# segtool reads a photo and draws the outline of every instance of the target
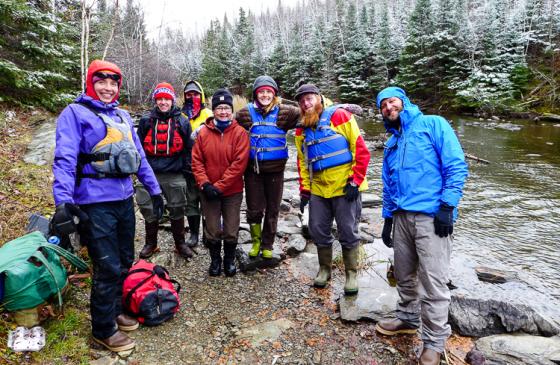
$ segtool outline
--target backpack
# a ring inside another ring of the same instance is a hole
[[[87,264],[78,257],[56,245],[49,243],[42,233],[36,231],[25,235],[4,244],[0,249],[0,276],[4,279],[3,288],[3,297],[1,306],[10,311],[15,311],[33,308],[48,300],[52,296],[57,295],[59,305],[62,306],[62,299],[61,292],[68,282],[66,268],[61,264],[60,256],[64,258],[74,266],[83,271],[88,268]]]
[[[168,272],[164,267],[150,263],[144,260],[140,260],[131,267],[123,284],[123,307],[126,312],[137,318],[140,323],[150,326],[158,325],[172,318],[179,309],[180,303],[178,294],[180,291],[180,284],[175,280],[171,279]]]

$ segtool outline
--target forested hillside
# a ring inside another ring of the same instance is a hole
[[[398,84],[407,89],[415,99],[437,108],[460,110],[509,111],[551,111],[560,107],[560,1],[556,0],[325,0],[307,0],[295,8],[286,8],[279,2],[275,12],[255,15],[240,9],[237,19],[223,19],[212,21],[203,37],[187,34],[178,29],[161,29],[158,34],[146,34],[145,20],[147,16],[136,1],[82,0],[0,0],[0,97],[2,101],[56,107],[80,90],[80,66],[95,58],[104,57],[120,65],[125,75],[124,102],[136,104],[148,101],[150,89],[160,80],[169,80],[178,88],[188,79],[199,78],[210,93],[219,86],[226,86],[240,94],[247,94],[254,77],[267,73],[277,80],[286,96],[290,97],[302,81],[316,82],[329,96],[351,102],[370,103],[378,90],[390,84]]]

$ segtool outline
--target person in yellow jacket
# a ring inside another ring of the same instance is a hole
[[[331,277],[333,237],[331,233],[333,219],[336,220],[339,241],[342,247],[343,259],[345,267],[346,281],[344,289],[346,295],[353,295],[358,293],[357,266],[360,238],[358,227],[361,211],[361,192],[368,188],[366,173],[370,155],[353,114],[338,105],[325,106],[325,102],[318,88],[312,84],[304,84],[297,89],[295,98],[299,104],[302,116],[301,124],[296,130],[295,139],[298,157],[298,166],[300,189],[300,208],[303,213],[305,207],[309,202],[309,232],[317,247],[320,269],[313,286],[321,288],[326,286]]]
[[[189,121],[193,135],[198,129],[208,118],[213,116],[212,111],[208,108],[206,108],[204,91],[200,83],[194,80],[186,82],[184,89],[184,104],[181,111]],[[196,184],[191,168],[191,155],[189,158],[188,168],[185,176],[187,183],[187,199],[186,212],[190,233],[187,243],[188,247],[194,247],[198,245],[200,228],[200,193]]]

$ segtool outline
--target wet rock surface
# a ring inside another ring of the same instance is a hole
[[[522,365],[526,364],[539,365],[554,365],[560,363],[560,337],[557,336],[548,338],[523,334],[517,334],[513,335],[496,335],[482,338],[476,341],[476,348],[484,354],[487,365]]]
[[[547,336],[552,336],[560,333],[560,303],[550,296],[539,290],[536,283],[528,283],[522,280],[514,280],[503,283],[488,283],[479,281],[475,269],[474,263],[469,259],[458,254],[453,254],[451,262],[451,280],[457,288],[451,292],[452,296],[449,312],[449,319],[452,326],[460,335],[480,337],[509,332],[522,331],[529,334]]]

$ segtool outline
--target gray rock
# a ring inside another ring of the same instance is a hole
[[[290,320],[284,318],[273,321],[262,323],[248,328],[242,329],[240,334],[237,337],[237,339],[246,339],[250,341],[253,347],[257,347],[265,341],[275,341],[282,333],[284,331],[290,328],[294,325]]]
[[[241,244],[251,243],[252,240],[250,232],[246,230],[240,230],[238,236],[238,243]]]
[[[398,298],[398,294],[396,288],[389,286],[386,277],[387,266],[389,258],[392,254],[392,250],[384,246],[381,240],[376,240],[370,245],[364,246],[368,258],[367,269],[359,271],[358,275],[359,291],[356,296],[342,296],[339,302],[341,319],[348,321],[356,321],[362,319],[370,319],[376,322],[385,317],[393,316]]]
[[[284,244],[287,255],[291,256],[295,256],[304,251],[307,245],[307,241],[302,235],[298,234],[295,234],[290,236],[289,235],[288,239],[285,244]]]
[[[292,207],[288,202],[282,201],[280,205],[280,211],[283,212],[290,212],[290,211]]]
[[[35,131],[33,137],[27,148],[26,154],[24,157],[24,162],[31,164],[39,165],[39,166],[48,164],[52,162],[54,158],[55,137],[56,123],[54,119],[43,123]]]
[[[560,364],[560,337],[557,336],[548,338],[523,334],[512,334],[508,335],[496,335],[482,338],[476,341],[476,348],[486,356],[486,365],[522,365],[526,364],[539,365],[551,365]]]
[[[268,268],[272,268],[278,266],[284,258],[275,251],[271,259],[264,259],[260,255],[254,258],[248,256],[247,252],[250,247],[246,250],[243,248],[237,248],[236,253],[236,257],[238,261],[239,266],[238,266],[241,272],[248,272],[254,271],[258,269]]]
[[[382,204],[382,200],[378,195],[370,193],[362,193],[362,207],[366,207],[368,208],[381,206]]]
[[[117,357],[105,356],[96,360],[92,360],[90,363],[90,365],[113,365],[118,363],[119,362],[119,358]]]
[[[453,254],[451,262],[450,280],[459,288],[452,291],[451,303],[449,310],[449,320],[453,328],[464,336],[482,337],[501,333],[522,331],[534,335],[552,336],[560,333],[560,303],[553,298],[535,289],[536,285],[531,285],[523,281],[513,281],[500,284],[490,284],[479,281],[474,269],[475,265],[470,259],[458,254]]]
[[[302,228],[301,226],[299,227],[291,222],[286,221],[284,220],[285,221],[280,221],[278,222],[277,231],[277,235],[278,237],[289,236],[295,234],[301,234],[302,232]]]
[[[479,280],[490,283],[504,283],[512,280],[516,280],[517,276],[516,272],[512,271],[499,270],[487,267],[481,266],[476,266],[475,271]]]

